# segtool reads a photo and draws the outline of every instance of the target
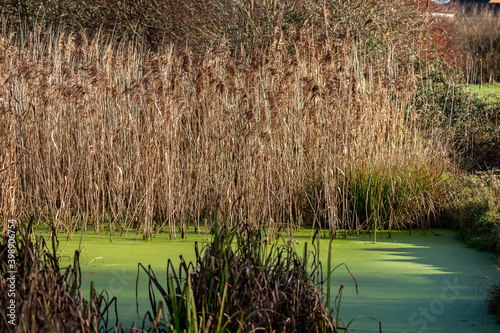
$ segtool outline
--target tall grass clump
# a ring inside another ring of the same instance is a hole
[[[255,231],[249,225],[233,228],[225,226],[214,230],[214,239],[200,251],[196,245],[196,262],[188,264],[182,260],[177,271],[169,259],[166,285],[156,278],[150,266],[148,269],[139,264],[149,277],[149,292],[152,309],[144,319],[154,331],[179,332],[252,332],[261,330],[265,331],[294,332],[332,332],[347,331],[348,326],[339,319],[338,312],[339,308],[330,307],[330,283],[332,271],[329,263],[324,269],[317,257],[319,249],[308,251],[306,245],[303,257],[297,253],[291,241],[270,240],[263,229]],[[344,286],[341,286],[336,304],[340,307],[341,292]],[[160,292],[162,299],[158,302],[155,296],[155,290]],[[323,291],[326,282],[328,291],[326,295]]]
[[[116,299],[109,300],[106,292],[98,293],[91,289],[89,301],[84,298],[80,289],[81,283],[81,276],[78,251],[75,252],[74,264],[67,267],[60,267],[56,251],[57,247],[57,239],[53,237],[51,246],[41,237],[35,238],[31,229],[31,221],[29,226],[11,226],[9,234],[1,235],[0,251],[1,257],[0,268],[2,275],[0,282],[0,303],[2,308],[0,320],[1,332],[108,332],[114,330],[115,325],[110,322],[109,315],[114,304],[116,310]],[[13,311],[7,308],[14,303]]]
[[[309,23],[284,31],[277,26],[270,38],[258,48],[234,47],[234,41],[222,40],[200,55],[175,44],[161,45],[155,53],[143,44],[109,39],[104,36],[89,37],[85,32],[67,33],[63,30],[46,31],[36,27],[19,40],[17,33],[7,34],[5,28],[0,38],[0,115],[2,119],[1,143],[7,152],[1,156],[2,218],[12,214],[21,217],[34,212],[38,221],[53,223],[57,231],[72,232],[79,229],[125,233],[132,229],[148,238],[166,229],[174,237],[188,226],[213,225],[217,214],[224,217],[232,224],[247,222],[256,227],[267,226],[274,230],[284,226],[294,228],[304,223],[331,230],[355,228],[376,216],[384,226],[406,227],[417,223],[415,207],[428,214],[436,213],[450,202],[454,186],[447,175],[453,169],[446,146],[432,128],[418,128],[413,96],[420,77],[426,29],[431,24],[427,17],[409,4],[371,6],[362,1],[352,15],[368,14],[373,21],[339,20],[350,15],[348,2],[326,3],[322,25]],[[370,207],[363,207],[360,186],[373,192]],[[388,190],[371,189],[370,175],[380,180]],[[402,193],[412,193],[407,201],[395,198]],[[406,29],[404,40],[394,29]],[[349,212],[350,207],[357,207],[355,215]]]
[[[413,226],[407,222],[413,220],[415,226],[425,229],[431,226],[440,213],[442,207],[438,207],[453,189],[453,182],[449,180],[451,175],[444,169],[437,172],[443,166],[437,165],[427,165],[410,163],[406,164],[391,165],[387,163],[351,170],[353,174],[348,183],[349,199],[348,214],[352,214],[354,224],[351,228],[357,230],[398,229]]]

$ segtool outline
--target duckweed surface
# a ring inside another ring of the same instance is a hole
[[[500,332],[494,316],[488,314],[484,299],[498,263],[494,255],[467,248],[456,238],[454,232],[446,230],[434,230],[424,235],[420,232],[393,232],[390,239],[385,231],[378,234],[376,243],[367,235],[335,239],[333,243],[332,267],[345,262],[358,283],[358,296],[351,277],[345,268],[339,267],[334,271],[332,283],[335,291],[343,284],[345,285],[340,303],[340,318],[347,322],[357,317],[350,326],[351,332],[378,332],[378,323],[368,317],[372,317],[381,321],[383,332]],[[118,297],[118,310],[120,322],[126,327],[133,322],[141,322],[137,315],[136,302],[136,291],[137,263],[151,265],[160,281],[165,280],[167,258],[178,260],[181,255],[187,261],[194,259],[194,242],[204,243],[208,241],[204,233],[189,232],[187,239],[170,240],[167,234],[160,234],[152,241],[136,240],[135,234],[113,237],[111,242],[108,235],[87,234],[82,237],[81,244],[82,290],[84,294],[94,280],[96,290],[107,289],[110,295]],[[63,236],[59,237],[63,263],[71,263],[69,258],[80,245],[80,237],[75,234],[70,242]],[[149,307],[146,276],[141,272],[139,282],[139,312],[141,316]],[[311,247],[311,231],[301,231],[293,235],[293,242],[299,252],[307,241]],[[326,267],[328,239],[321,239],[320,257]],[[332,299],[338,294],[332,291]]]

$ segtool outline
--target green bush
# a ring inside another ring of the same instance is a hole
[[[451,143],[458,160],[462,162],[465,168],[486,169],[500,166],[500,98],[486,98],[470,93],[467,87],[449,82],[432,74],[425,78],[415,93],[415,106],[419,114],[419,125],[423,128],[441,131],[440,139]]]
[[[461,201],[458,205],[456,212],[452,214],[452,218],[458,231],[459,238],[469,246],[481,250],[491,251],[498,254],[500,253],[500,185],[499,176],[491,172],[482,172],[468,177],[465,181],[465,185]]]

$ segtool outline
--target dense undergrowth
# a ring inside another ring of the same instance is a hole
[[[415,95],[415,105],[420,115],[420,125],[424,128],[433,128],[441,132],[448,139],[454,153],[458,157],[456,161],[462,170],[473,171],[485,171],[500,167],[500,97],[495,95],[483,96],[472,94],[467,86],[454,84],[442,78],[435,78],[430,82],[424,82]]]
[[[481,250],[485,250],[500,254],[500,178],[497,170],[496,172],[479,172],[466,178],[467,185],[464,189],[466,199],[462,206],[458,209],[457,214],[453,217],[458,227],[460,238],[470,246]]]

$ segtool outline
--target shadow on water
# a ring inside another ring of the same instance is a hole
[[[494,255],[466,248],[455,237],[453,232],[441,229],[438,236],[404,232],[393,233],[392,238],[383,237],[375,243],[368,236],[355,237],[337,240],[333,248],[335,262],[346,262],[358,281],[359,296],[356,296],[347,275],[341,271],[334,273],[333,279],[336,285],[346,283],[346,289],[341,307],[341,312],[344,318],[354,317],[361,313],[372,316],[382,321],[385,332],[425,332],[442,331],[458,332],[462,331],[499,332],[500,326],[495,324],[496,319],[487,313],[484,298],[490,283],[489,277],[495,274],[495,266],[497,262]],[[376,328],[368,321],[360,320],[353,323],[353,331],[376,332]]]

